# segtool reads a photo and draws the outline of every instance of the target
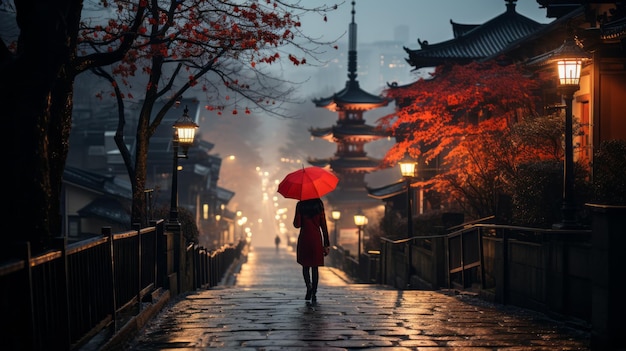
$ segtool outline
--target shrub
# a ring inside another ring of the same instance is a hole
[[[557,221],[562,203],[562,181],[563,177],[562,162],[558,161],[542,161],[521,165],[518,169],[517,178],[513,180],[513,203],[512,220],[514,224],[543,227],[548,227]]]
[[[179,207],[178,212],[178,219],[181,224],[182,233],[188,243],[193,242],[198,243],[199,231],[192,212],[187,209],[183,207]],[[154,218],[162,218],[166,220],[166,222],[169,217],[169,207],[165,206],[155,208],[154,214]]]
[[[600,204],[621,205],[626,205],[626,141],[620,140],[603,141],[594,154],[593,181],[593,201]]]

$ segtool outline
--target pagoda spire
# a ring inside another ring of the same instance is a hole
[[[351,82],[356,81],[357,73],[357,25],[355,21],[355,1],[352,1],[352,10],[351,12],[352,16],[352,20],[349,26],[349,38],[348,61],[348,77]]]
[[[364,112],[377,108],[387,106],[392,100],[383,96],[371,94],[361,89],[357,80],[357,25],[355,19],[355,1],[353,0],[348,34],[348,56],[347,79],[344,89],[325,98],[313,99],[315,105],[337,113],[338,118],[335,125],[328,127],[309,129],[311,136],[337,144],[335,155],[325,158],[308,159],[309,164],[320,167],[329,167],[338,175],[340,182],[336,190],[327,196],[330,203],[334,208],[341,208],[342,212],[346,214],[378,206],[380,202],[368,196],[365,175],[377,170],[380,165],[381,160],[368,156],[364,146],[368,143],[388,136],[387,133],[367,124],[363,116]]]
[[[348,77],[345,88],[329,97],[314,99],[313,100],[317,107],[323,107],[332,111],[347,111],[352,110],[365,111],[376,108],[387,106],[391,100],[378,95],[371,94],[361,89],[357,77],[357,25],[355,19],[355,1],[352,1],[351,22],[349,23],[348,64]]]

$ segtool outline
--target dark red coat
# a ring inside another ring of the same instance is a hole
[[[325,213],[322,206],[322,211],[313,215],[306,215],[301,213],[300,206],[297,206],[293,224],[295,228],[300,228],[297,245],[297,262],[303,266],[307,267],[320,266],[324,266],[324,254],[323,247],[330,246],[329,237]]]

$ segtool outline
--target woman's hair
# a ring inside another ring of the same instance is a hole
[[[304,200],[298,202],[297,206],[301,214],[308,216],[313,216],[318,214],[324,211],[323,202],[318,197],[314,199]]]

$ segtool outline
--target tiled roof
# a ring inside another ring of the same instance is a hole
[[[450,19],[451,26],[452,24],[454,38],[456,38],[462,36],[468,32],[480,26],[481,25],[473,24],[463,24],[457,23],[451,20]]]
[[[310,128],[309,130],[312,136],[315,137],[330,140],[334,137],[342,139],[353,137],[360,137],[361,139],[376,140],[388,136],[388,133],[376,128],[376,127],[364,124],[345,124],[337,126],[320,128]]]
[[[330,200],[331,204],[332,203],[339,208],[349,205],[357,205],[361,208],[364,209],[377,206],[380,204],[379,200],[369,197],[368,194],[361,189],[339,189],[339,191],[334,191],[325,196]]]
[[[109,195],[127,199],[132,199],[132,190],[130,182],[119,177],[92,172],[70,166],[66,166],[63,175],[63,180],[76,185]]]
[[[221,211],[222,220],[227,220],[232,221],[236,218],[236,214],[235,212],[228,209],[225,209]]]
[[[378,95],[371,94],[361,89],[357,80],[350,80],[346,82],[346,87],[339,92],[325,98],[313,99],[313,101],[317,107],[323,107],[332,111],[345,110],[364,110],[364,111],[389,105],[390,100]]]
[[[328,139],[328,140],[332,139],[333,133],[333,128],[331,127],[326,127],[322,128],[309,128],[309,131],[312,136],[315,137],[323,139]]]
[[[605,23],[601,24],[601,38],[604,40],[622,40],[626,38],[626,17],[622,11],[621,17],[616,16]]]
[[[337,158],[315,159],[308,159],[307,162],[313,166],[324,167],[329,165],[335,171],[344,170],[356,172],[368,172],[379,167],[381,163],[381,160],[365,156],[366,157],[343,157]]]
[[[530,19],[516,12],[514,3],[508,3],[506,12],[481,25],[476,26],[464,25],[454,24],[455,32],[461,35],[450,40],[435,44],[423,44],[420,50],[404,48],[410,57],[406,61],[416,69],[424,67],[434,67],[450,61],[460,63],[476,61],[496,54],[500,52],[512,43],[540,29],[545,25]]]
[[[131,221],[128,206],[124,205],[123,202],[132,200],[132,191],[130,182],[119,177],[92,172],[70,166],[66,166],[63,175],[63,182],[82,187],[104,195],[92,201],[77,212],[80,216],[87,217],[97,217],[117,223],[128,225]]]
[[[20,31],[16,21],[15,13],[8,11],[0,11],[0,31],[2,39],[8,44],[14,41],[17,41],[19,36]]]
[[[330,164],[331,160],[331,158],[322,159],[318,158],[314,159],[308,159],[307,161],[310,165],[319,167],[324,168]]]
[[[373,169],[379,167],[382,160],[369,157],[343,157],[331,161],[330,163],[332,170],[347,169],[353,170],[364,169]]]
[[[87,217],[96,217],[101,218],[122,224],[129,224],[131,221],[131,216],[127,208],[115,199],[102,197],[96,199],[83,208],[77,211],[80,216]]]
[[[376,188],[368,188],[368,195],[373,198],[383,200],[397,195],[402,193],[406,193],[406,181],[400,179],[400,181]]]
[[[232,191],[218,186],[217,189],[217,198],[222,202],[227,203],[234,197],[235,193],[235,192]]]

